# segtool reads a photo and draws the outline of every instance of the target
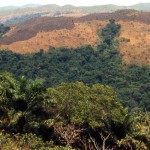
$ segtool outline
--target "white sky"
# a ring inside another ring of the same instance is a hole
[[[77,6],[84,6],[99,5],[108,4],[125,5],[130,5],[138,3],[150,3],[150,0],[0,0],[0,7],[5,6],[14,5],[18,6],[27,4],[31,3],[40,4],[55,4],[62,5],[69,4]]]

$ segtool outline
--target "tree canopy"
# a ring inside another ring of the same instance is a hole
[[[0,139],[0,147],[5,150],[11,149],[15,150],[30,149],[48,150],[73,149],[97,149],[101,150],[110,149],[122,150],[126,149],[141,150],[146,150],[150,149],[150,73],[150,68],[146,66],[131,65],[124,67],[119,50],[117,38],[119,35],[121,26],[112,19],[109,23],[102,31],[98,33],[102,40],[100,44],[95,48],[88,46],[72,49],[63,48],[59,49],[52,48],[46,53],[42,50],[37,53],[23,55],[14,53],[10,51],[0,51]]]

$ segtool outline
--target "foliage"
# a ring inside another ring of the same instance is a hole
[[[118,122],[122,123],[124,120],[126,116],[126,111],[117,100],[115,92],[108,86],[101,85],[97,84],[93,85],[91,88],[87,86],[80,82],[75,82],[77,83],[63,84],[55,88],[52,88],[48,89],[47,94],[47,101],[46,105],[55,106],[58,110],[57,114],[55,115],[58,116],[63,117],[68,122],[77,123],[81,123],[85,122],[89,124],[94,127],[95,126],[106,125],[106,123],[111,123],[111,121]]]
[[[109,25],[108,23],[104,29],[103,28],[100,35],[102,36],[102,40],[104,40],[101,42],[108,44],[106,45],[111,45],[114,43],[112,43],[116,37],[117,35],[118,37],[121,26],[120,24],[116,24],[114,19],[111,19]]]
[[[9,132],[11,134],[1,134],[1,138],[6,136],[6,140],[2,145],[3,149],[11,147],[13,143],[15,149],[48,149],[47,146],[53,149],[66,149],[59,146],[68,146],[69,149],[77,147],[84,149],[88,145],[90,149],[94,147],[93,143],[97,143],[97,147],[101,147],[103,142],[103,148],[113,142],[112,146],[118,144],[118,147],[137,147],[142,142],[142,146],[149,149],[149,129],[150,125],[149,112],[145,113],[139,110],[129,114],[126,108],[121,105],[114,90],[110,87],[105,85],[97,84],[90,86],[88,86],[81,82],[69,83],[64,83],[58,86],[44,90],[39,83],[40,82],[28,80],[23,77],[17,80],[9,73],[4,73],[0,75],[1,94],[0,101],[1,105],[0,109],[1,113],[0,118],[0,127],[5,133]],[[24,100],[17,106],[19,100]],[[125,145],[130,142],[130,145]]]
[[[18,79],[20,80],[15,80],[12,75],[7,73],[2,73],[4,74],[0,74],[0,91],[1,95],[0,96],[0,102],[1,106],[0,109],[3,114],[5,114],[6,118],[1,118],[8,121],[2,121],[0,124],[0,128],[5,128],[14,132],[28,132],[28,129],[35,129],[40,127],[41,120],[43,120],[41,116],[43,114],[37,114],[36,111],[42,109],[43,101],[43,93],[45,90],[43,86],[43,82],[39,79],[35,80],[36,81],[28,80],[24,77],[23,76]]]
[[[144,142],[139,141],[133,138],[134,137],[127,136],[127,137],[118,142],[118,143],[122,149],[124,147],[129,149],[142,150],[140,149],[144,150],[148,150],[147,146],[144,144]]]
[[[6,32],[10,30],[10,27],[6,26],[3,26],[5,25],[0,23],[0,37],[2,37]]]
[[[29,133],[31,134],[16,134],[12,135],[8,134],[0,133],[0,147],[4,150],[12,149],[13,150],[24,150],[28,149],[33,150],[49,150],[51,146],[52,147],[53,147],[53,143],[52,141],[46,142],[44,142],[41,138],[36,136],[36,135]]]
[[[42,49],[38,53],[23,55],[18,54],[8,51],[0,51],[0,71],[4,73],[0,73],[0,130],[4,130],[0,134],[0,147],[5,150],[13,148],[16,150],[25,149],[39,149],[43,150],[52,149],[100,149],[105,149],[109,147],[111,149],[150,149],[150,116],[149,112],[150,108],[150,89],[150,71],[149,67],[132,65],[125,68],[122,63],[118,48],[118,44],[117,37],[119,34],[120,25],[116,24],[114,20],[110,20],[110,23],[98,34],[102,37],[102,41],[95,50],[90,46],[78,48],[74,50],[64,48],[60,49],[51,49],[48,53],[44,53]],[[10,73],[4,71],[14,72],[14,76]],[[129,106],[129,111],[123,106]]]
[[[150,148],[150,117],[150,113],[148,112],[143,112],[139,109],[137,109],[130,113],[130,116],[128,122],[130,122],[130,132],[126,135],[124,139],[122,139],[117,143],[119,144],[121,148],[127,147],[129,149],[133,149],[142,150],[140,149],[146,150]]]

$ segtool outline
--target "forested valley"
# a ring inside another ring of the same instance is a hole
[[[108,149],[123,150],[146,150],[150,149],[150,70],[149,66],[140,66],[136,64],[127,65],[122,61],[122,57],[119,51],[119,43],[117,39],[120,33],[121,25],[116,23],[112,18],[109,22],[98,34],[102,39],[97,47],[85,46],[74,49],[63,48],[59,49],[54,48],[50,48],[48,53],[41,49],[38,53],[24,54],[19,54],[6,50],[0,50],[0,142],[1,149],[12,149],[16,150],[29,149],[45,150],[54,149],[67,149],[104,150]]]

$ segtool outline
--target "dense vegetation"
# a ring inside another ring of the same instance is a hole
[[[3,26],[5,25],[0,23],[0,37],[2,37],[9,29],[10,31],[10,27],[6,26]]]
[[[38,79],[34,80],[29,80],[22,76],[17,81],[10,73],[2,73],[0,76],[0,93],[1,91],[0,100],[0,129],[2,130],[0,134],[0,147],[5,150],[10,149],[14,150],[31,149],[43,150],[52,149],[83,149],[87,150],[90,149],[96,149],[96,150],[109,148],[120,149],[148,150],[150,147],[150,135],[149,128],[150,116],[149,112],[143,112],[139,109],[129,113],[127,109],[122,106],[118,99],[114,90],[108,86],[100,84],[95,84],[90,87],[81,82],[69,83],[65,83],[55,87],[46,89],[43,84],[43,81]]]
[[[0,70],[12,72],[17,78],[22,75],[23,75],[30,79],[43,78],[45,82],[46,87],[52,87],[58,85],[63,82],[67,83],[70,82],[81,81],[87,84],[87,85],[91,85],[95,83],[99,83],[109,85],[113,87],[117,93],[123,105],[132,108],[140,107],[144,110],[150,110],[150,70],[148,66],[141,66],[131,65],[127,67],[124,66],[118,49],[118,44],[116,38],[119,34],[120,29],[120,25],[116,24],[113,20],[108,24],[99,34],[103,40],[97,47],[97,49],[94,49],[90,46],[83,47],[75,49],[69,49],[65,48],[59,49],[52,48],[46,53],[42,50],[38,53],[24,55],[18,54],[8,51],[0,51]]]
[[[122,150],[126,149],[141,150],[146,150],[150,149],[150,73],[149,67],[132,65],[130,66],[124,66],[119,53],[117,39],[121,26],[115,23],[115,20],[110,20],[110,22],[99,34],[102,39],[101,43],[95,49],[90,46],[83,47],[72,50],[64,48],[60,49],[51,49],[46,53],[42,50],[38,53],[22,55],[7,51],[0,51],[0,71],[4,73],[0,73],[0,147],[5,150],[10,149],[18,150],[27,149],[47,150],[75,149],[96,150],[115,149]],[[14,76],[9,72],[13,72]]]

